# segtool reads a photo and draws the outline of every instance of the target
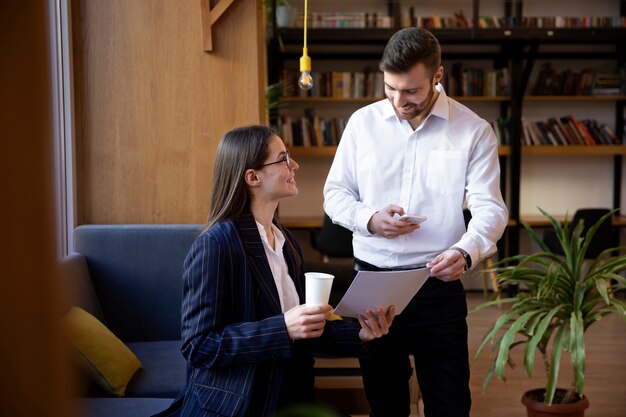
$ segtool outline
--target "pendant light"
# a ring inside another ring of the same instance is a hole
[[[307,42],[308,0],[304,0],[304,33],[303,52],[300,58],[300,76],[298,82],[299,87],[304,90],[310,90],[313,86],[313,78],[311,75],[311,60],[308,55]]]

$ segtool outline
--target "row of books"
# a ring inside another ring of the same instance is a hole
[[[292,118],[288,116],[279,117],[277,129],[285,143],[289,147],[297,146],[304,147],[337,146],[340,140],[348,120],[344,118],[335,118],[325,119],[316,114],[314,109],[306,109],[302,117],[298,118]]]
[[[410,8],[401,12],[401,22],[404,27],[415,26],[433,29],[448,28],[468,28],[472,27],[472,23],[465,16],[462,10],[458,10],[453,16],[423,15],[417,15],[414,7],[408,7]]]
[[[591,16],[574,17],[560,16],[555,16],[553,17],[524,17],[521,22],[521,27],[530,28],[615,28],[626,27],[626,18],[618,16],[609,17]]]
[[[486,70],[482,68],[463,68],[462,63],[453,63],[449,72],[444,72],[444,78],[443,82],[449,95],[456,96],[483,96],[487,97],[504,96],[508,96],[510,92],[509,87],[509,73],[507,68],[495,70]]]
[[[524,17],[518,20],[514,17],[480,16],[478,19],[478,28],[484,29],[495,28],[575,28],[579,29],[588,28],[621,28],[626,27],[626,17],[617,16],[611,17],[584,16],[580,17],[562,16],[536,17]],[[423,27],[431,29],[445,29],[471,28],[474,26],[473,22],[465,17],[462,11],[458,11],[452,16],[424,15],[416,15],[413,7],[401,13],[401,22],[403,27],[414,26]]]
[[[478,21],[478,28],[510,28],[514,27],[527,28],[620,28],[626,27],[626,17],[622,16],[530,16],[519,19],[513,16],[479,16]],[[393,28],[393,17],[374,12],[308,12],[307,28],[331,28],[335,29],[354,28]],[[416,8],[412,6],[401,11],[400,19],[402,27],[417,26],[433,29],[454,28],[470,28],[474,26],[472,20],[467,18],[462,10],[456,11],[453,16],[440,16],[436,14],[420,15],[416,12]],[[303,27],[304,17],[302,11],[297,18],[295,24],[298,29]]]
[[[393,17],[386,15],[382,15],[375,12],[308,12],[307,28],[330,28],[335,29],[358,28],[393,28]],[[296,27],[303,28],[304,18],[302,13],[296,18]]]
[[[326,97],[349,98],[384,98],[383,76],[381,72],[377,70],[370,70],[354,72],[342,71],[312,72],[313,82],[313,88],[309,90],[303,90],[298,87],[298,79],[301,73],[294,69],[283,69],[282,78],[285,88],[285,96],[291,96],[296,95],[302,97]]]
[[[505,17],[483,16],[478,19],[478,27],[483,29],[492,28],[512,28],[516,27],[523,28],[544,28],[548,29],[561,28],[571,28],[575,29],[594,28],[615,28],[626,27],[626,18],[621,16],[607,17],[586,16],[580,17],[560,16],[538,17],[523,17],[521,20],[514,17]]]
[[[573,145],[623,145],[622,141],[608,125],[600,123],[593,119],[578,120],[574,116],[570,115],[557,118],[550,118],[544,121],[529,122],[526,118],[522,117],[522,144],[527,146],[540,145],[562,146]]]
[[[294,118],[284,115],[279,118],[277,122],[277,129],[286,145],[291,147],[296,146],[307,147],[330,146],[337,146],[339,143],[348,119],[342,118],[323,118],[318,115],[314,108],[308,108],[303,111],[303,116]],[[491,123],[498,140],[498,145],[510,145],[510,119],[500,118]]]
[[[510,145],[511,143],[510,137],[511,137],[510,131],[511,127],[510,118],[503,118],[501,117],[491,122],[491,125],[495,133],[498,140],[498,145]]]
[[[599,123],[592,119],[577,120],[573,115],[556,118],[550,118],[544,121],[530,122],[522,117],[522,145],[530,146],[609,145],[623,145],[622,141],[608,125]],[[315,109],[306,109],[301,117],[295,119],[288,116],[279,117],[277,128],[286,145],[292,147],[308,147],[337,146],[344,131],[347,119],[343,118],[335,118],[325,119],[316,114]],[[498,145],[510,145],[510,119],[500,118],[490,123],[498,139]]]
[[[575,72],[569,69],[558,72],[554,70],[549,62],[542,64],[536,80],[531,90],[531,95],[615,95],[626,94],[626,68],[622,68],[620,73],[600,73],[593,69],[585,69],[579,72]]]

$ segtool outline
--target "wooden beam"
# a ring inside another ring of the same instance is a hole
[[[217,4],[213,10],[211,10],[210,0],[201,0],[201,13],[202,25],[203,49],[205,52],[209,52],[213,50],[212,39],[212,33],[211,28],[228,8],[233,4],[234,0],[222,0]]]

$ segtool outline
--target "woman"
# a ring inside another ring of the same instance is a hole
[[[279,408],[289,403],[312,401],[314,381],[312,351],[322,349],[331,353],[356,355],[362,350],[362,344],[387,333],[394,315],[394,308],[360,317],[358,322],[327,321],[331,313],[331,305],[313,306],[301,305],[304,299],[304,280],[301,251],[293,236],[273,219],[281,198],[298,195],[294,176],[299,166],[290,156],[283,143],[274,130],[263,126],[250,126],[231,130],[225,134],[218,147],[213,182],[213,190],[207,226],[191,247],[184,264],[182,318],[182,351],[188,362],[188,376],[187,387],[166,415],[197,416],[271,416]]]

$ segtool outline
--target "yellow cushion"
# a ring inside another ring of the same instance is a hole
[[[96,383],[109,393],[120,397],[124,396],[127,385],[135,373],[142,365],[133,352],[104,325],[96,318],[81,308],[72,307],[63,320],[63,325],[65,337],[76,350],[79,364],[91,377]]]

